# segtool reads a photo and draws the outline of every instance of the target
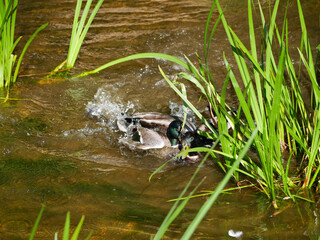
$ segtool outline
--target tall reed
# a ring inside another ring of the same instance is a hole
[[[320,119],[319,108],[319,85],[316,79],[317,64],[313,60],[312,50],[308,40],[307,31],[300,2],[297,0],[298,11],[302,32],[301,46],[299,50],[300,60],[304,65],[312,85],[311,100],[311,111],[307,111],[307,105],[303,100],[299,83],[299,75],[293,64],[289,51],[288,30],[288,23],[285,15],[280,29],[276,22],[280,0],[276,0],[270,11],[270,19],[267,23],[259,1],[257,5],[260,14],[261,30],[257,36],[254,26],[252,1],[248,0],[248,19],[250,39],[250,49],[246,47],[228,24],[218,0],[213,2],[207,21],[205,35],[204,64],[199,57],[199,69],[186,57],[186,62],[169,55],[158,53],[146,53],[136,54],[110,62],[96,69],[79,75],[83,76],[95,73],[104,69],[120,63],[141,58],[158,58],[170,61],[180,65],[190,72],[178,73],[176,83],[184,79],[194,84],[209,103],[211,116],[216,115],[217,119],[218,132],[223,132],[230,122],[234,128],[233,133],[225,133],[221,139],[221,147],[225,156],[225,162],[219,164],[225,172],[230,169],[236,158],[235,153],[245,145],[244,139],[248,139],[257,126],[259,132],[253,142],[253,149],[258,153],[259,161],[255,161],[248,156],[241,163],[241,167],[233,174],[238,181],[240,174],[257,180],[257,186],[273,201],[274,207],[277,207],[276,198],[282,195],[289,197],[295,202],[295,197],[299,197],[300,187],[311,189],[318,181],[318,174],[320,170],[319,155],[320,142],[319,138],[320,130],[319,123]],[[232,68],[224,55],[224,62],[228,72],[220,95],[215,87],[214,80],[208,66],[208,51],[215,29],[221,20],[233,52],[233,53],[241,79],[237,79]],[[217,138],[217,133],[208,122],[186,97],[172,82],[168,81],[170,86],[208,127],[212,131],[211,138]],[[228,111],[232,108],[227,104],[225,99],[227,87],[231,82],[239,101],[238,111],[235,113]],[[292,158],[301,162],[300,167],[296,172],[289,174]],[[212,13],[215,6],[220,15],[209,32]],[[259,56],[256,42],[259,38],[263,41]],[[290,157],[285,159],[282,151],[287,151]],[[296,178],[303,171],[303,178]],[[241,81],[244,89],[239,88]]]
[[[77,4],[75,13],[74,18],[72,31],[69,48],[66,65],[66,67],[73,67],[78,56],[80,49],[80,48],[87,33],[95,16],[98,11],[104,0],[99,0],[93,10],[86,24],[85,23],[86,20],[89,12],[92,1],[93,0],[88,0],[83,11],[80,19],[79,19],[82,2],[82,0],[77,0]]]
[[[66,70],[74,67],[74,65],[78,57],[80,49],[83,43],[85,37],[94,19],[104,0],[99,0],[92,11],[88,19],[88,16],[92,2],[92,0],[87,1],[85,6],[82,11],[81,18],[80,15],[82,4],[82,0],[77,0],[77,3],[73,23],[72,31],[70,39],[69,49],[68,50],[67,59],[57,66],[48,77],[55,75],[58,71],[62,70]]]
[[[19,71],[20,66],[24,55],[28,47],[37,34],[48,25],[46,24],[40,26],[33,34],[29,39],[25,45],[17,61],[17,55],[14,54],[15,49],[21,38],[20,37],[14,40],[15,27],[16,21],[16,15],[18,3],[18,0],[5,0],[0,2],[0,88],[7,88],[16,81]]]
[[[191,149],[187,152],[198,151],[207,152],[204,162],[210,154],[226,174],[225,183],[232,174],[236,181],[246,178],[251,182],[256,181],[256,188],[260,189],[272,202],[276,209],[283,197],[290,198],[294,201],[298,198],[310,201],[304,194],[304,189],[312,189],[314,193],[319,190],[320,152],[320,89],[316,77],[318,57],[314,62],[300,1],[297,0],[298,12],[301,25],[301,45],[299,49],[300,61],[304,66],[295,67],[289,52],[288,22],[285,14],[282,26],[277,25],[277,16],[280,0],[275,0],[273,7],[269,6],[270,19],[267,23],[259,0],[254,5],[252,0],[248,0],[248,20],[250,40],[248,49],[239,38],[228,23],[218,0],[214,0],[207,19],[204,40],[204,61],[199,58],[199,63],[197,68],[187,57],[185,61],[169,55],[158,53],[146,53],[136,54],[110,62],[94,70],[84,73],[78,76],[86,76],[120,63],[141,58],[158,58],[173,62],[184,67],[186,71],[179,73],[173,82],[169,80],[160,68],[161,73],[169,85],[206,125],[212,133],[200,133],[220,143],[222,151],[216,150],[214,145],[211,149],[205,148]],[[209,48],[216,28],[220,21],[223,25],[236,63],[236,70],[234,70],[224,54],[223,58],[227,71],[226,79],[219,94],[215,87],[215,83],[209,68]],[[189,100],[183,86],[183,81],[188,81],[195,85],[210,107],[210,114],[219,131],[215,130]],[[183,200],[183,196],[190,185],[190,181],[174,205],[154,238],[160,239],[173,220],[177,217],[187,203],[194,190]],[[206,203],[200,210],[196,218],[188,228],[181,239],[189,239],[199,223],[213,203],[222,188],[219,188],[216,194],[212,195]],[[300,69],[307,71],[312,88],[310,104],[304,102],[300,82]],[[232,111],[226,100],[227,85],[231,84],[236,94],[239,104],[236,111]],[[261,24],[259,34],[255,33],[253,10],[257,7]],[[258,155],[258,159],[253,159],[241,149],[247,150],[252,143],[250,152],[254,152]],[[219,15],[212,27],[211,19],[214,8],[218,9]],[[217,160],[216,153],[224,156],[224,161]],[[261,49],[257,48],[256,40],[262,40]],[[229,123],[233,128],[233,132],[227,131]],[[293,171],[296,162],[300,164],[299,168]],[[239,72],[240,80],[236,76],[235,71]],[[309,111],[307,106],[312,106]]]
[[[256,53],[256,47],[252,14],[252,3],[248,0],[248,13],[251,51],[247,49],[227,23],[223,16],[222,21],[240,71],[242,81],[245,87],[247,96],[247,104],[244,100],[244,94],[238,87],[238,83],[233,76],[231,80],[239,100],[249,127],[249,132],[257,126],[259,130],[254,146],[259,155],[261,173],[257,173],[257,165],[248,162],[244,165],[248,173],[254,174],[264,192],[272,199],[276,208],[276,196],[282,193],[295,200],[295,196],[291,192],[299,193],[299,186],[310,189],[316,181],[319,170],[320,149],[319,132],[319,122],[320,118],[319,109],[319,85],[316,79],[316,67],[314,63],[300,2],[297,0],[298,9],[302,32],[302,44],[305,50],[306,56],[302,55],[303,49],[298,49],[300,57],[305,66],[312,86],[311,99],[311,111],[307,112],[307,105],[303,100],[297,71],[294,67],[289,53],[288,28],[288,23],[285,15],[280,33],[276,23],[276,17],[280,0],[275,1],[271,16],[270,22],[266,23],[260,3],[258,4],[262,26],[262,31],[263,46],[260,59]],[[292,156],[301,162],[301,168],[291,176],[288,175]],[[305,172],[304,179],[296,180],[300,170]],[[284,159],[283,153],[285,149],[290,155],[289,159]],[[217,0],[218,11],[222,14],[222,10]],[[254,80],[251,79],[250,72],[254,72]],[[275,53],[277,48],[280,52]],[[263,62],[258,63],[261,58]],[[285,74],[289,77],[285,79]],[[303,154],[300,158],[298,154]]]
[[[213,3],[212,9],[216,5],[236,61],[241,78],[239,82],[236,78],[233,69],[224,56],[224,60],[228,73],[220,96],[214,87],[213,79],[207,66],[207,53],[216,24],[215,24],[208,40],[208,28],[212,10],[211,8],[206,27],[205,40],[205,65],[200,64],[200,71],[196,71],[192,66],[194,76],[185,77],[185,73],[180,75],[195,84],[207,98],[211,107],[217,115],[218,119],[219,138],[225,158],[225,166],[229,169],[228,173],[234,170],[256,180],[259,188],[271,199],[274,207],[278,207],[278,197],[288,196],[294,201],[298,198],[306,199],[300,189],[307,188],[318,191],[320,165],[319,106],[319,84],[316,78],[317,65],[314,61],[308,37],[300,1],[297,2],[302,32],[301,46],[299,50],[300,60],[304,64],[312,86],[310,104],[305,103],[302,97],[299,80],[299,75],[293,65],[293,59],[289,56],[288,23],[285,15],[280,32],[276,22],[276,17],[280,1],[276,0],[273,7],[270,11],[271,15],[270,22],[266,23],[262,8],[258,1],[258,6],[260,13],[263,45],[261,51],[262,55],[258,57],[256,39],[258,39],[254,32],[252,1],[248,0],[248,14],[250,41],[250,50],[248,50],[228,24],[218,0]],[[242,167],[237,168],[234,153],[243,147],[242,139],[247,139],[251,135],[253,149],[259,155],[259,162],[255,162],[247,155],[240,162]],[[215,192],[202,207],[183,235],[181,239],[190,239],[196,228],[212,204]],[[225,111],[228,107],[225,101],[226,85],[231,82],[240,103],[236,114],[229,114]],[[297,171],[289,174],[293,156],[297,162],[301,162],[300,167]],[[234,132],[230,135],[224,131],[228,120],[234,124]],[[184,101],[188,101],[178,88],[172,87]],[[166,229],[160,228],[154,239],[158,239],[159,233],[162,237]],[[284,157],[284,150],[290,154],[289,158]],[[239,88],[240,82],[244,83],[244,89]],[[303,178],[297,178],[302,171],[304,173]],[[311,105],[311,111],[307,110],[307,105]],[[234,178],[240,177],[234,174]],[[319,49],[316,55],[319,56]],[[193,65],[189,61],[189,66]]]

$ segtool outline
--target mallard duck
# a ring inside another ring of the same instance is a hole
[[[125,145],[132,149],[139,149],[146,150],[150,149],[171,148],[172,153],[171,156],[177,154],[181,151],[193,147],[197,147],[204,146],[208,144],[212,144],[212,141],[197,134],[197,129],[195,125],[188,121],[182,130],[183,119],[178,117],[166,114],[151,112],[146,112],[142,113],[136,113],[131,116],[122,118],[117,121],[117,123],[119,130],[126,133],[125,137],[120,139],[120,143]],[[194,154],[193,156],[188,155],[183,157],[189,161],[197,161],[198,154]]]
[[[185,126],[181,133],[182,120],[178,117],[167,114],[152,112],[143,112],[139,113],[136,113],[131,116],[124,117],[118,120],[117,123],[119,130],[126,133],[126,138],[121,142],[124,143],[133,144],[132,147],[145,150],[149,149],[178,146],[180,135],[186,132],[192,132],[196,130],[196,126],[188,121],[187,121]]]

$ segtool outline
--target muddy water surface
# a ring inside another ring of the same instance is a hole
[[[75,6],[75,1],[35,1],[27,0],[19,2],[17,35],[29,36],[41,24],[48,22],[48,27],[39,34],[30,47],[23,63],[23,78],[12,88],[11,97],[27,99],[23,101],[11,101],[2,105],[0,113],[0,239],[27,239],[42,203],[46,201],[46,208],[37,233],[37,239],[52,239],[56,231],[61,236],[66,212],[71,211],[71,223],[75,225],[83,214],[86,218],[82,233],[83,237],[93,230],[93,239],[148,239],[155,233],[172,205],[166,201],[177,197],[195,170],[196,164],[171,163],[149,182],[149,175],[164,162],[153,153],[131,151],[118,144],[121,133],[117,130],[115,121],[123,112],[154,111],[166,113],[181,113],[181,101],[167,85],[158,71],[159,64],[171,78],[182,69],[178,66],[163,61],[151,60],[141,60],[120,65],[101,72],[96,75],[74,80],[59,81],[46,81],[36,74],[49,72],[66,58]],[[181,57],[185,55],[196,63],[196,53],[202,56],[204,26],[211,4],[209,0],[153,1],[140,0],[136,1],[105,1],[97,15],[93,25],[86,38],[73,74],[92,69],[117,58],[140,52],[159,52]],[[243,231],[242,239],[317,239],[320,229],[318,223],[319,209],[305,202],[298,206],[284,201],[281,206],[284,211],[276,214],[269,201],[252,190],[242,190],[230,195],[222,195],[194,234],[193,239],[231,239],[228,231]],[[222,59],[223,52],[232,57],[222,28],[218,28],[212,44],[210,63],[217,86],[221,86],[225,77],[225,71]],[[225,1],[221,3],[226,9],[227,20],[244,41],[248,41],[246,1]],[[206,198],[199,198],[191,201],[180,217],[174,222],[167,235],[168,239],[178,239]],[[303,7],[312,46],[319,44],[319,1],[303,1]],[[207,178],[199,190],[213,190],[224,175],[214,161],[208,161],[196,179]],[[288,14],[292,55],[300,44],[299,20],[295,1],[290,1]],[[196,102],[198,94],[190,85],[188,89],[190,98]],[[234,94],[230,88],[230,104],[236,105]],[[205,111],[206,103],[198,103],[199,110]],[[268,1],[263,1],[264,10],[268,8]],[[105,118],[93,117],[102,113]],[[219,15],[214,11],[214,19]],[[280,14],[284,13],[282,4]]]

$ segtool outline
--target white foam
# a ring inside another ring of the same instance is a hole
[[[180,117],[184,117],[184,106],[182,105],[177,104],[177,103],[169,101],[169,107],[171,111],[171,115],[177,116]],[[193,123],[195,123],[196,122],[194,113],[191,109],[187,107],[187,120]]]
[[[102,87],[97,92],[94,97],[94,100],[89,102],[86,107],[87,112],[91,115],[97,117],[103,121],[104,121],[106,125],[112,129],[116,128],[116,120],[122,117],[130,110],[134,109],[134,104],[129,101],[126,104],[122,103],[122,99],[111,95],[112,92],[116,92],[109,89],[106,89]]]
[[[236,231],[236,232],[232,229],[231,228],[228,232],[228,234],[229,236],[234,238],[238,238],[238,239],[242,237],[243,233],[242,231]]]

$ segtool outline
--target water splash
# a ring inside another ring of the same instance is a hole
[[[119,118],[123,118],[128,112],[132,112],[134,109],[134,104],[129,101],[126,104],[122,103],[122,99],[118,96],[114,96],[110,95],[116,91],[111,91],[100,87],[95,95],[93,101],[88,102],[86,109],[88,113],[92,116],[99,118],[103,123],[111,129],[116,129],[116,122]]]
[[[90,116],[95,117],[99,119],[99,124],[102,129],[106,127],[113,132],[118,132],[117,121],[122,118],[132,115],[136,111],[137,105],[139,101],[135,105],[133,102],[129,101],[125,103],[122,96],[120,95],[117,87],[108,85],[103,87],[99,88],[97,92],[94,96],[93,100],[87,103],[86,110]],[[170,114],[175,116],[182,117],[184,116],[184,109],[183,105],[178,103],[169,101]],[[187,107],[187,120],[192,123],[196,124],[196,119],[194,113]]]
[[[177,116],[180,117],[184,117],[184,109],[183,105],[180,105],[174,102],[169,101],[169,107],[171,111],[171,115]],[[187,107],[187,120],[193,123],[196,123],[196,119],[194,113],[191,109]]]

